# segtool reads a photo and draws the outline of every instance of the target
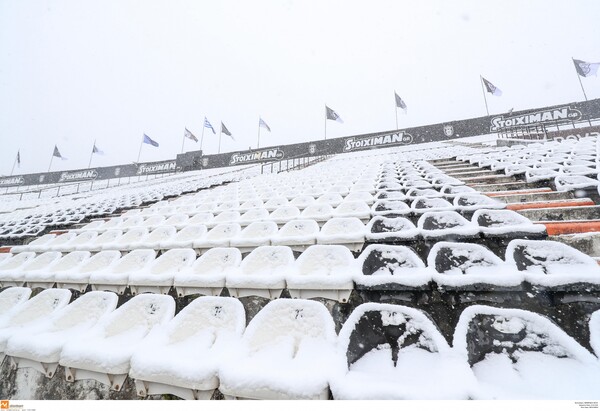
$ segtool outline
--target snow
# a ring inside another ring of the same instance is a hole
[[[546,227],[542,224],[534,224],[527,218],[511,210],[495,210],[481,209],[475,211],[472,217],[471,221],[478,224],[482,233],[489,236],[494,236],[515,235],[515,233],[521,235],[525,233],[530,234],[546,234]]]
[[[228,273],[226,280],[226,287],[230,289],[233,288],[254,288],[258,289],[269,288],[281,289],[285,288],[285,284],[286,270],[294,263],[294,256],[292,251],[289,247],[281,246],[262,246],[253,250],[248,256],[244,258],[237,271]]]
[[[346,247],[338,245],[317,245],[307,248],[295,262],[294,267],[288,271],[286,277],[288,289],[353,289],[352,279],[358,274],[358,267],[351,252]]]
[[[10,316],[11,313],[15,311],[15,309],[28,300],[31,294],[31,289],[22,287],[11,287],[13,288],[8,288],[0,292],[0,323]]]
[[[452,211],[441,211],[437,212],[431,211],[423,214],[419,219],[417,225],[424,237],[435,239],[442,238],[446,236],[455,236],[476,237],[479,233],[479,226],[470,222],[456,212]]]

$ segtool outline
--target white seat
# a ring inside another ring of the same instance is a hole
[[[279,207],[270,213],[269,217],[269,221],[270,220],[280,225],[284,224],[291,220],[298,218],[300,215],[300,211],[297,207],[288,205]]]
[[[225,297],[200,297],[190,303],[168,323],[156,328],[145,338],[131,358],[131,368],[129,375],[135,379],[136,389],[139,396],[162,394],[172,394],[184,399],[210,399],[219,385],[218,368],[227,358],[230,351],[238,348],[246,321],[243,305],[237,299]]]
[[[70,241],[77,236],[77,233],[72,232],[68,232],[56,236],[55,238],[41,244],[37,245],[29,244],[29,251],[40,253],[52,250],[52,246],[60,246]]]
[[[93,241],[98,237],[98,232],[89,230],[81,233],[69,241],[59,245],[53,245],[48,248],[52,251],[68,252],[76,251],[78,247],[83,246],[89,244]]]
[[[322,203],[331,205],[332,207],[336,207],[343,201],[343,197],[340,194],[336,193],[326,193],[317,198],[316,203]]]
[[[339,245],[315,245],[306,249],[295,262],[294,267],[286,277],[287,287],[292,298],[301,298],[306,299],[318,297],[339,301],[343,303],[347,302],[354,287],[353,279],[359,274],[359,268],[351,252],[346,247]]]
[[[51,288],[54,284],[57,273],[59,273],[78,269],[84,262],[90,258],[91,254],[89,251],[73,251],[54,261],[47,266],[36,270],[26,272],[24,278],[29,287],[34,288]]]
[[[114,241],[103,245],[101,250],[127,250],[130,244],[138,242],[143,238],[148,235],[148,229],[141,227],[138,227],[130,229],[121,236],[117,237]]]
[[[62,257],[61,253],[57,251],[50,251],[38,255],[34,258],[21,265],[17,268],[3,273],[2,286],[23,286],[26,281],[26,277],[29,272],[48,268],[54,261]]]
[[[207,251],[198,258],[191,267],[186,270],[181,271],[175,275],[173,284],[177,291],[179,297],[195,294],[211,295],[216,296],[220,295],[225,285],[225,280],[226,276],[241,264],[242,258],[240,251],[236,248],[212,248]]]
[[[97,253],[87,260],[82,264],[72,268],[72,269],[55,273],[54,279],[58,288],[69,288],[84,293],[89,283],[89,279],[92,273],[102,270],[106,270],[112,264],[121,258],[121,253],[116,250],[107,250]]]
[[[6,344],[9,338],[13,336],[16,332],[22,331],[26,328],[33,328],[44,324],[49,316],[56,310],[68,305],[72,293],[69,290],[55,289],[44,290],[34,297],[21,304],[13,310],[6,316],[3,316],[0,325],[0,364],[3,360],[5,355]]]
[[[22,266],[26,264],[37,256],[35,252],[28,251],[26,252],[22,252],[0,262],[0,282],[4,288],[4,283],[7,278],[12,278],[12,273],[20,270]]]
[[[3,290],[0,294],[0,324],[18,307],[29,299],[32,291],[30,288],[20,287],[12,287]]]
[[[258,221],[250,224],[236,237],[232,239],[230,245],[239,249],[242,253],[250,251],[259,246],[270,245],[271,239],[278,231],[278,227],[276,223],[271,221]]]
[[[287,245],[295,251],[304,251],[307,247],[316,243],[316,238],[319,232],[319,226],[316,221],[307,219],[303,219],[299,220],[293,220],[287,223],[272,237],[271,242],[272,245]]]
[[[188,221],[191,218],[187,215],[189,214],[180,213],[176,213],[167,218],[161,225],[168,225],[177,227],[186,226]]]
[[[104,245],[114,242],[118,238],[123,235],[123,231],[118,229],[110,229],[100,234],[89,242],[78,246],[76,246],[76,250],[83,251],[100,251]]]
[[[256,296],[273,299],[279,297],[286,285],[285,280],[287,271],[290,269],[294,261],[294,256],[292,251],[289,247],[279,246],[262,246],[253,250],[241,263],[238,271],[229,273],[226,277],[226,284],[231,296],[237,297]]]
[[[289,204],[297,207],[301,210],[303,210],[307,207],[314,203],[316,201],[314,197],[309,195],[299,195],[292,199]]]
[[[426,314],[419,310],[394,304],[365,303],[357,307],[343,325],[338,337],[339,369],[330,381],[333,398],[343,400],[399,400],[468,399],[476,385],[475,381],[467,362],[454,353],[442,335]]]
[[[338,244],[346,246],[352,251],[359,252],[362,248],[365,241],[366,229],[361,220],[355,217],[350,217],[346,218],[333,218],[324,224],[320,232],[317,236],[317,244]]]
[[[63,347],[60,357],[59,364],[65,367],[66,380],[71,382],[84,379],[93,379],[110,386],[113,390],[120,391],[129,370],[130,358],[137,350],[142,340],[154,327],[165,323],[173,318],[175,311],[175,301],[169,296],[150,294],[144,294],[136,296],[111,313],[96,325],[82,334],[66,343]]]
[[[192,248],[195,241],[203,237],[207,233],[207,229],[205,225],[188,225],[183,228],[179,231],[171,238],[160,242],[158,248],[162,250],[166,249],[179,248]]]
[[[233,210],[228,210],[216,215],[213,219],[206,223],[207,227],[214,227],[220,224],[237,223],[240,218],[240,214],[239,211]]]
[[[355,201],[345,201],[340,204],[335,210],[332,217],[354,217],[358,218],[365,223],[369,221],[371,217],[371,210],[365,201],[359,200]]]
[[[170,226],[164,225],[155,228],[148,234],[142,238],[137,242],[133,242],[127,246],[127,250],[133,250],[143,248],[156,249],[160,249],[160,244],[165,241],[169,241],[171,239],[175,236],[177,231],[174,226]]]
[[[239,208],[240,211],[245,211],[250,210],[256,208],[261,208],[265,207],[263,201],[257,198],[245,201]]]
[[[12,246],[10,250],[11,254],[15,254],[28,251],[33,251],[32,247],[41,246],[46,244],[50,241],[56,238],[56,234],[46,234],[32,241],[28,244],[23,245],[19,246]]]
[[[303,400],[328,398],[328,382],[335,368],[335,358],[334,347],[336,336],[334,322],[324,305],[316,301],[280,299],[269,303],[251,320],[243,336],[241,349],[233,351],[226,362],[219,368],[220,383],[219,390],[228,398],[232,397],[270,400],[291,399]]]
[[[287,197],[281,196],[271,197],[268,201],[265,202],[264,207],[265,208],[269,211],[273,211],[281,207],[288,206],[289,204]]]
[[[321,224],[329,220],[334,214],[334,210],[332,206],[326,203],[315,203],[305,207],[301,214],[299,218],[314,220]]]
[[[143,225],[145,221],[144,216],[140,214],[141,215],[137,215],[123,219],[124,220],[114,227],[124,230],[129,230],[133,228],[142,226]]]
[[[205,225],[214,218],[214,217],[213,213],[209,212],[200,212],[195,214],[187,221],[186,225]],[[178,226],[177,229],[181,229],[184,227]]]
[[[250,209],[240,216],[238,222],[242,225],[247,225],[254,222],[263,221],[269,219],[269,211],[264,208],[253,208],[255,209]]]
[[[230,241],[241,232],[241,228],[239,224],[233,223],[227,224],[220,224],[211,229],[205,236],[198,240],[194,241],[193,247],[201,252],[206,249],[217,247],[227,247],[230,245]]]
[[[151,263],[155,260],[156,255],[156,251],[149,249],[141,249],[132,251],[121,258],[114,263],[102,270],[95,271],[90,274],[89,283],[93,290],[105,290],[115,292],[122,295],[127,286],[130,273],[136,272],[148,268]]]
[[[132,294],[140,294],[148,292],[167,294],[173,283],[174,276],[179,272],[191,266],[196,261],[196,252],[192,249],[170,249],[152,262],[150,266],[146,267],[140,271],[133,272],[129,275],[128,284],[130,286]]]
[[[18,368],[31,367],[51,378],[55,373],[63,346],[70,340],[75,338],[93,326],[116,308],[118,300],[117,294],[109,292],[94,291],[82,295],[73,302],[61,309],[54,312],[43,325],[14,334],[7,342],[6,354],[10,357],[12,364]]]
[[[344,202],[355,201],[362,201],[368,204],[368,205],[372,205],[374,201],[374,198],[370,192],[366,191],[352,191],[344,198]]]

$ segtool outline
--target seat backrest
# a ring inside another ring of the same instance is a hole
[[[326,236],[345,235],[350,233],[363,232],[365,231],[365,227],[363,223],[358,218],[354,217],[349,217],[345,218],[340,217],[336,218],[333,218],[326,222],[321,229],[321,234]]]
[[[537,271],[541,270],[544,274],[550,274],[559,273],[567,269],[571,274],[575,274],[590,270],[600,272],[600,268],[594,259],[578,250],[565,244],[554,241],[547,240],[541,241],[516,239],[510,242],[506,250],[506,261],[511,264],[515,265],[519,271]]]
[[[342,202],[343,201],[343,197],[338,193],[326,193],[322,195],[316,200],[316,202],[321,203],[326,203],[332,205],[336,205]]]
[[[186,223],[189,219],[189,215],[181,213],[176,213],[178,214],[174,214],[165,220],[164,225],[178,225]]]
[[[435,269],[438,273],[459,274],[467,274],[471,271],[487,267],[492,267],[496,266],[500,268],[504,266],[504,261],[497,256],[484,246],[476,244],[445,242],[437,242],[430,251],[428,258],[428,266]]]
[[[188,225],[205,224],[213,219],[214,217],[213,213],[209,212],[201,212],[194,214],[187,222]]]
[[[28,300],[31,294],[32,290],[28,288],[22,287],[12,287],[6,289],[0,293],[0,316],[1,316]]]
[[[30,322],[49,315],[56,310],[61,308],[67,305],[71,298],[71,291],[64,289],[48,289],[41,292],[18,307],[12,314],[5,325],[12,326],[17,326],[24,325]]]
[[[271,221],[260,221],[249,224],[240,234],[240,237],[249,239],[254,238],[262,238],[269,237],[273,235],[278,232],[278,227],[276,223]]]
[[[57,246],[62,245],[70,241],[77,236],[77,233],[73,232],[68,232],[57,236],[46,244],[48,246]]]
[[[275,209],[280,207],[287,206],[289,202],[287,198],[282,196],[275,196],[277,197],[270,198],[265,204],[265,208],[270,209]]]
[[[219,272],[219,273],[228,268],[237,267],[241,264],[242,258],[241,252],[236,248],[224,248],[211,248],[199,257],[194,263],[192,267],[192,271],[197,274],[212,273]]]
[[[399,246],[372,244],[365,248],[361,254],[357,259],[357,263],[361,266],[363,275],[391,275],[398,274],[407,269],[420,268],[425,268],[425,264],[410,247],[403,246]]]
[[[296,262],[299,274],[306,275],[334,275],[338,273],[342,274],[350,272],[350,267],[355,266],[355,260],[350,250],[346,247],[339,245],[313,245],[305,250],[298,258]]]
[[[206,225],[186,225],[184,228],[177,232],[175,236],[173,237],[173,241],[186,241],[191,240],[198,239],[202,237],[206,234],[207,230]]]
[[[312,218],[327,217],[331,216],[334,212],[334,208],[330,204],[326,203],[313,203],[305,208],[302,212],[301,215],[302,218]]]
[[[0,265],[0,271],[11,270],[19,267],[25,264],[37,256],[35,252],[24,252],[15,255],[3,261]]]
[[[177,231],[175,227],[168,225],[163,225],[165,226],[160,226],[151,231],[143,240],[145,242],[153,242],[162,241],[170,238],[174,236]]]
[[[237,211],[231,210],[227,210],[229,211],[224,211],[217,215],[216,215],[212,221],[214,223],[218,222],[223,223],[232,222],[237,221],[240,217],[240,213]]]
[[[77,270],[81,273],[89,273],[100,270],[100,269],[104,269],[114,263],[121,258],[121,253],[117,250],[106,250],[98,253],[94,255],[88,260]]]
[[[89,251],[73,251],[52,263],[48,269],[50,271],[58,272],[59,271],[63,271],[75,268],[86,260],[90,258],[91,254]]]
[[[56,234],[46,234],[42,236],[38,238],[37,238],[29,243],[29,245],[35,245],[37,246],[46,244],[53,239],[56,238]],[[101,224],[104,221],[100,221]]]
[[[93,240],[93,244],[97,245],[110,243],[114,241],[118,238],[123,235],[123,231],[119,229],[110,229],[101,234]]]
[[[440,230],[465,226],[469,226],[470,222],[456,212],[452,211],[441,211],[439,212],[426,212],[418,219],[418,228],[425,230]]]
[[[123,273],[140,270],[144,268],[154,260],[156,256],[156,251],[151,249],[138,249],[130,252],[124,256],[116,263],[113,266],[109,267],[110,272],[117,273]]]
[[[105,337],[112,337],[135,328],[141,329],[143,334],[147,334],[154,326],[166,323],[173,318],[175,311],[175,302],[173,298],[167,295],[149,294],[143,294],[134,297],[106,317],[99,326],[103,328]]]
[[[229,223],[227,224],[219,224],[212,229],[206,234],[205,239],[210,240],[214,240],[229,239],[235,236],[241,232],[241,228],[239,224],[233,223]]]
[[[192,265],[196,259],[196,252],[192,249],[171,249],[166,252],[156,259],[149,268],[149,272],[152,274],[159,274],[167,272],[174,274]]]
[[[240,265],[240,269],[244,274],[259,275],[269,275],[283,268],[291,266],[294,262],[294,256],[292,251],[289,247],[281,246],[262,246],[255,249],[245,258]]]
[[[85,323],[93,325],[104,316],[111,312],[116,308],[118,301],[118,297],[115,293],[102,291],[93,291],[83,294],[70,304],[58,311],[54,314],[52,322],[55,329],[67,329]]]
[[[319,226],[317,222],[313,220],[304,219],[302,220],[293,220],[288,222],[279,230],[278,235],[280,237],[294,237],[316,235],[319,231]]]
[[[355,200],[346,200],[336,207],[335,212],[339,214],[344,213],[354,213],[358,212],[369,213],[371,210],[365,201],[359,200],[353,201]]]
[[[270,218],[274,219],[283,218],[294,218],[299,216],[300,212],[298,208],[294,206],[286,205],[285,206],[281,206],[277,208],[270,214]]]
[[[116,239],[115,243],[122,246],[130,245],[129,244],[138,242],[148,235],[148,229],[143,227],[136,227],[129,230],[121,236]]]
[[[266,220],[269,216],[269,213],[267,209],[263,208],[252,208],[245,212],[240,218],[241,220],[246,221]]]
[[[39,255],[27,263],[22,266],[22,271],[32,271],[50,267],[50,264],[59,259],[62,255],[60,252],[54,251],[52,252],[46,252]]]

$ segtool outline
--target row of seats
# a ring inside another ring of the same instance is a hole
[[[89,251],[75,251],[64,256],[59,252],[48,252],[37,255],[32,252],[24,252],[0,261],[0,283],[4,286],[23,286],[49,288],[55,286],[83,291],[90,285],[95,290],[109,290],[122,294],[128,286],[134,295],[146,292],[167,293],[173,286],[180,296],[195,294],[220,295],[225,287],[232,296],[242,297],[252,295],[277,299],[285,288],[293,297],[302,298],[321,297],[346,302],[355,284],[360,289],[383,289],[424,287],[433,281],[439,287],[458,289],[478,288],[482,286],[522,288],[524,281],[536,286],[559,287],[582,283],[600,285],[600,268],[594,259],[569,246],[558,242],[515,239],[508,244],[504,260],[482,245],[450,242],[439,242],[432,246],[427,259],[427,267],[410,247],[373,244],[366,247],[356,260],[348,248],[340,245],[311,245],[296,260],[292,248],[284,246],[259,246],[244,258],[238,248],[212,248],[197,258],[194,249],[172,249],[157,257],[154,250],[135,250],[123,256],[116,250],[98,252],[93,257]]]
[[[334,321],[324,305],[316,301],[283,299],[270,302],[246,325],[245,311],[239,300],[227,297],[200,297],[190,303],[175,316],[175,301],[169,296],[146,294],[134,297],[118,308],[116,294],[104,292],[88,292],[69,304],[71,291],[58,289],[45,290],[29,300],[30,289],[12,288],[0,293],[0,308],[10,304],[11,308],[0,312],[0,352],[19,368],[33,368],[51,378],[62,365],[68,382],[92,378],[119,391],[128,376],[134,379],[137,395],[170,394],[186,399],[210,399],[217,388],[226,398],[277,399],[328,399],[330,391],[334,399],[596,399],[600,361],[544,316],[523,310],[473,306],[464,310],[456,327],[452,347],[448,344],[430,318],[420,310],[398,305],[367,303],[355,308],[336,336]],[[590,319],[591,343],[596,355],[600,355],[600,312],[596,312]],[[557,375],[568,377],[556,385]]]

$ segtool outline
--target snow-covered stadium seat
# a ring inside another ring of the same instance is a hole
[[[72,269],[55,273],[55,277],[54,279],[58,288],[68,288],[77,290],[81,292],[85,291],[88,285],[91,274],[97,271],[105,270],[115,262],[121,258],[121,253],[116,250],[106,250],[95,254],[81,265],[72,268]]]
[[[214,214],[210,212],[199,212],[195,214],[187,221],[186,225],[205,225],[209,222],[214,218]],[[183,227],[179,227],[177,228],[181,228]]]
[[[545,237],[546,233],[546,227],[542,224],[534,224],[529,219],[514,211],[510,210],[495,210],[481,209],[474,212],[471,221],[479,225],[480,230],[484,237],[492,238],[499,237],[505,238],[540,237]]]
[[[577,285],[582,285],[589,288],[590,284],[600,285],[600,267],[594,259],[578,250],[565,244],[548,240],[542,241],[515,239],[510,242],[506,251],[506,261],[520,271],[524,272],[525,280],[532,284],[547,287],[553,287],[568,286],[572,288]]]
[[[172,394],[184,399],[210,399],[219,385],[218,370],[220,364],[226,361],[232,350],[238,349],[246,321],[243,305],[237,299],[225,297],[200,297],[190,303],[168,323],[154,329],[144,340],[131,358],[131,368],[129,375],[135,379],[136,390],[139,396],[159,394]]]
[[[36,257],[36,252],[26,251],[12,256],[0,262],[0,283],[3,287],[6,286],[4,283],[8,277],[12,278],[13,272],[18,271],[26,264],[34,258]]]
[[[123,235],[123,231],[118,229],[111,229],[103,232],[88,242],[82,245],[76,246],[76,250],[83,251],[100,251],[104,245],[111,243],[115,241]]]
[[[366,238],[367,240],[372,242],[393,243],[411,243],[417,240],[420,236],[420,232],[412,222],[406,218],[400,217],[375,216],[366,226],[367,233]]]
[[[7,342],[10,337],[30,327],[32,328],[45,323],[48,317],[55,311],[65,306],[69,303],[71,296],[71,291],[62,289],[50,289],[44,290],[34,297],[21,304],[6,315],[1,317],[0,326],[0,363],[3,361]]]
[[[60,246],[70,241],[78,235],[74,232],[67,232],[62,234],[61,234],[50,240],[41,244],[30,244],[27,251],[31,251],[39,253],[48,251],[52,250],[52,246]]]
[[[46,244],[50,241],[56,238],[56,234],[49,233],[35,239],[28,244],[16,246],[12,246],[10,252],[13,254],[29,251],[34,251],[35,246],[42,246]]]
[[[270,221],[258,221],[250,224],[240,232],[239,236],[232,239],[230,245],[239,249],[243,253],[250,251],[259,246],[270,245],[272,237],[277,233],[278,229],[277,223]]]
[[[447,242],[437,242],[429,252],[428,261],[428,267],[435,269],[433,279],[439,287],[455,289],[480,291],[487,290],[511,289],[520,288],[525,276],[513,266],[506,263],[484,246],[476,244]]]
[[[398,305],[371,303],[366,303],[357,307],[343,325],[338,338],[338,357],[340,372],[336,373],[330,384],[334,399],[358,400],[439,399],[468,399],[475,385],[475,381],[467,362],[453,352],[442,335],[426,314],[419,310]]]
[[[192,248],[194,241],[201,239],[207,232],[207,229],[205,225],[189,225],[180,229],[174,236],[163,241],[160,241],[158,245],[158,249],[164,250],[168,249],[179,248]]]
[[[240,218],[240,213],[236,210],[226,210],[228,211],[223,211],[215,216],[215,217],[206,223],[207,227],[211,228],[216,226],[220,224],[237,223]]]
[[[283,245],[288,246],[295,251],[304,251],[307,247],[316,243],[316,239],[319,232],[319,226],[316,221],[308,219],[301,219],[297,220],[293,220],[285,224],[271,239],[271,245]]]
[[[164,324],[173,318],[175,311],[175,302],[171,296],[151,294],[142,294],[134,297],[104,318],[96,325],[79,336],[68,341],[63,347],[60,357],[59,364],[65,367],[66,380],[71,382],[86,379],[93,379],[109,386],[114,390],[120,391],[130,369],[130,358],[137,350],[144,337],[156,326]]]
[[[139,249],[143,248],[154,249],[160,249],[160,245],[162,242],[171,240],[176,235],[177,231],[174,226],[163,225],[153,229],[151,232],[142,238],[138,242],[134,242],[128,245],[126,249],[131,250]]]
[[[338,205],[333,214],[333,217],[355,217],[360,219],[364,223],[368,222],[371,217],[371,210],[368,204],[364,201],[359,200],[351,201],[345,200],[339,205]]]
[[[506,208],[506,204],[502,202],[492,198],[480,194],[464,193],[466,194],[461,194],[455,197],[453,203],[460,211],[474,211],[480,209],[502,209]]]
[[[366,231],[365,225],[361,222],[360,218],[352,217],[343,218],[333,218],[326,222],[317,236],[317,244],[326,244],[343,245],[347,247],[352,251],[358,252],[362,249],[365,241]]]
[[[600,377],[600,365],[594,356],[548,319],[538,314],[523,310],[497,308],[486,306],[473,306],[465,309],[462,313],[455,332],[453,346],[456,352],[470,365],[478,383],[477,388],[471,395],[473,399],[548,400],[586,400],[598,398],[598,381]]]
[[[404,201],[395,199],[387,199],[383,200],[379,200],[374,203],[372,207],[372,215],[392,215],[396,216],[403,215],[407,216],[412,214],[413,211],[411,209]]]
[[[207,234],[193,243],[193,248],[201,252],[214,247],[229,247],[231,239],[237,237],[241,231],[240,225],[236,223],[229,223],[227,224],[220,224],[211,229]]]
[[[431,280],[433,272],[432,268],[427,268],[424,263],[411,248],[404,246],[399,246],[379,244],[371,244],[366,247],[357,259],[360,271],[354,278],[357,289],[394,291],[412,289],[427,286]]]
[[[7,342],[6,355],[10,356],[12,363],[18,368],[31,367],[51,378],[55,373],[63,346],[67,342],[93,326],[104,317],[116,308],[118,300],[116,293],[96,291],[83,294],[73,302],[61,309],[56,311],[42,324],[35,328],[14,334]]]
[[[347,302],[354,287],[353,280],[359,273],[358,266],[348,248],[340,245],[315,245],[306,249],[296,261],[293,268],[286,277],[288,289],[292,298],[299,298],[308,299],[318,297],[325,298],[342,302]]]
[[[141,270],[130,273],[128,281],[129,286],[133,295],[149,292],[161,294],[167,294],[173,283],[175,275],[189,267],[196,261],[196,252],[192,249],[170,249],[156,259],[147,267],[145,267]]]
[[[284,207],[289,205],[289,202],[287,198],[283,196],[278,196],[271,198],[265,202],[264,207],[265,208],[269,211],[273,211],[277,209],[277,208]]]
[[[420,230],[422,236],[427,240],[454,240],[473,239],[479,237],[479,227],[466,219],[456,212],[452,211],[447,211],[443,212],[426,212],[418,220],[417,225]]]
[[[91,243],[94,239],[98,237],[98,232],[89,230],[81,233],[76,236],[70,240],[61,244],[57,245],[53,242],[51,246],[48,247],[50,251],[70,252],[75,251],[81,246]]]
[[[313,203],[304,208],[300,216],[301,219],[308,219],[317,221],[320,224],[324,223],[332,217],[334,213],[334,208],[330,205],[326,203],[314,203]]]
[[[240,217],[238,221],[241,225],[246,225],[250,224],[254,222],[264,221],[269,219],[269,211],[264,208],[255,208],[247,210],[244,214],[243,213]]]
[[[130,229],[121,236],[117,237],[114,241],[103,245],[101,250],[127,250],[130,244],[138,242],[143,238],[148,235],[148,229],[143,227],[136,227]]]
[[[11,286],[24,286],[26,275],[30,272],[48,268],[53,262],[61,258],[62,254],[57,251],[50,251],[38,255],[17,267],[17,268],[8,270],[1,273],[2,287]],[[15,257],[15,258],[23,254],[22,252]]]
[[[211,248],[203,254],[187,269],[179,272],[175,274],[173,284],[179,297],[195,294],[199,294],[216,296],[220,295],[225,286],[226,276],[239,266],[242,260],[241,252],[236,248]]]
[[[51,288],[56,282],[55,278],[58,272],[60,273],[78,269],[84,262],[90,258],[91,254],[89,251],[73,251],[54,261],[46,267],[41,268],[37,270],[27,272],[24,278],[29,287],[34,288]]]
[[[331,205],[332,207],[336,207],[343,201],[343,197],[338,193],[326,193],[317,198],[316,203],[322,203]]]
[[[123,294],[127,286],[130,273],[141,271],[148,268],[151,263],[155,260],[156,255],[156,251],[151,249],[133,250],[117,261],[104,269],[93,272],[89,278],[89,283],[93,290],[103,290],[112,291],[119,294]]]
[[[271,299],[278,298],[286,285],[285,281],[287,272],[290,270],[294,262],[294,256],[291,248],[283,246],[262,246],[253,250],[241,263],[238,270],[228,273],[226,277],[226,284],[231,296],[235,297],[258,296]]]
[[[30,288],[20,287],[11,287],[4,290],[0,292],[0,324],[9,316],[11,312],[24,303],[28,300],[30,296],[32,291]]]
[[[273,400],[290,399],[304,400],[313,399],[328,399],[328,383],[335,366],[334,360],[335,326],[331,316],[323,304],[313,301],[301,300],[279,299],[269,303],[251,320],[243,336],[241,349],[233,351],[229,358],[219,368],[220,383],[219,390],[228,398],[244,398]]]
[[[269,216],[269,220],[274,222],[278,224],[278,225],[282,225],[292,220],[300,217],[300,211],[297,207],[289,205],[284,205],[286,206],[281,206],[272,211]]]

